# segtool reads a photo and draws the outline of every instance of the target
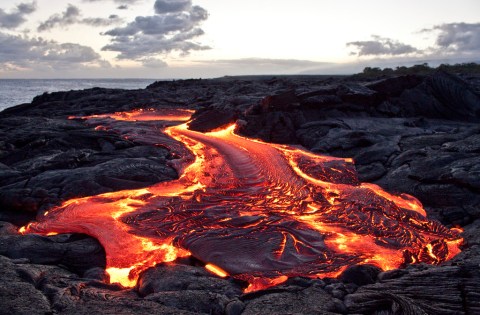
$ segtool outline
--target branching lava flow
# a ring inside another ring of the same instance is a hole
[[[127,287],[134,286],[140,272],[160,262],[170,262],[180,257],[192,255],[206,264],[206,268],[221,277],[229,276],[249,282],[246,292],[262,289],[280,283],[293,276],[317,277],[336,276],[349,266],[356,264],[372,264],[387,270],[418,262],[437,264],[453,257],[460,251],[458,247],[462,241],[459,229],[448,229],[437,222],[427,219],[425,211],[419,201],[408,195],[393,195],[372,184],[360,183],[352,160],[317,155],[297,147],[272,144],[242,137],[234,133],[235,124],[214,132],[202,133],[189,130],[187,121],[192,112],[177,110],[164,111],[156,110],[84,117],[99,130],[111,130],[135,141],[167,147],[177,159],[171,159],[171,165],[179,174],[179,180],[161,183],[142,189],[128,190],[69,200],[22,229],[22,233],[84,233],[98,239],[104,247],[107,255],[107,270],[113,282],[118,282]]]

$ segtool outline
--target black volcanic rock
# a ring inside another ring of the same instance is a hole
[[[420,76],[416,75],[406,75],[404,76],[399,76],[395,77],[387,78],[374,82],[368,84],[365,86],[378,93],[384,98],[393,97],[397,97],[401,95],[403,91],[413,88],[417,86],[422,82],[424,78]]]
[[[278,292],[267,292],[267,294],[263,295],[248,302],[242,315],[267,314],[335,314],[338,310],[338,308],[336,300],[322,289],[313,286],[308,288],[297,291],[290,291],[286,290]]]
[[[411,268],[408,273],[396,278],[389,279],[362,287],[354,293],[346,296],[345,301],[349,313],[359,313],[363,314],[377,311],[383,311],[387,313],[414,314],[474,314],[480,312],[480,304],[477,299],[480,285],[476,280],[479,272],[477,267],[469,266],[448,266],[422,269],[418,268]],[[434,303],[431,301],[439,301]]]
[[[480,95],[476,94],[469,84],[458,77],[444,72],[440,72],[428,78],[426,82],[435,98],[439,100],[444,106],[445,119],[446,118],[460,119],[470,121],[480,121]],[[454,115],[449,117],[448,115]]]
[[[458,77],[448,73],[442,72],[438,72],[426,78],[421,84],[414,88],[405,90],[399,98],[398,103],[401,107],[404,115],[417,116],[455,120],[477,122],[480,120],[480,97],[468,83]]]
[[[38,290],[36,288],[32,283],[25,282],[17,270],[17,266],[6,257],[0,256],[0,297],[1,313],[6,314],[37,314],[41,315],[50,313],[50,304],[48,298]]]
[[[139,294],[149,301],[154,301],[163,305],[196,312],[210,314],[223,314],[228,303],[232,298],[241,294],[241,290],[240,286],[230,281],[219,278],[207,272],[204,268],[184,265],[161,264],[149,269],[143,273],[138,281],[137,289]]]
[[[375,283],[378,275],[381,271],[381,269],[375,266],[369,265],[356,265],[348,268],[339,276],[340,280],[347,283],[353,283],[359,286]]]
[[[117,190],[139,188],[159,182],[176,178],[178,174],[167,164],[168,150],[158,147],[135,144],[118,134],[103,131],[99,131],[76,120],[68,120],[56,118],[8,116],[0,118],[0,134],[3,140],[3,148],[0,152],[0,187],[0,207],[9,211],[25,211],[34,212],[47,209],[69,198],[87,196]]]
[[[345,83],[340,85],[336,93],[344,102],[348,102],[365,105],[371,105],[375,103],[377,99],[377,92],[365,86],[359,84],[353,83]]]
[[[264,98],[261,102],[262,112],[280,111],[288,111],[296,107],[298,107],[299,103],[299,99],[293,90],[277,92],[273,95],[268,96]]]
[[[67,234],[47,237],[36,235],[0,235],[0,255],[8,257],[12,259],[26,259],[30,262],[36,264],[60,264],[66,266],[71,270],[80,274],[93,267],[105,267],[105,253],[101,245],[96,240],[86,236]]]
[[[187,311],[174,307],[169,307],[157,302],[139,298],[133,290],[123,290],[118,286],[105,284],[89,279],[83,279],[72,273],[60,267],[25,263],[13,260],[0,256],[0,302],[2,314],[116,314],[159,314],[184,315],[205,314],[192,311]]]
[[[137,289],[140,295],[145,296],[166,291],[180,291],[184,290],[195,291],[206,291],[212,293],[225,295],[225,298],[241,295],[241,287],[231,281],[219,278],[204,269],[206,268],[178,264],[174,265],[170,263],[165,263],[149,269],[142,274],[138,281]]]
[[[334,105],[342,103],[342,99],[336,95],[315,95],[310,97],[302,99],[302,107],[305,108],[314,108],[318,110],[319,110],[326,106],[330,105]]]
[[[306,121],[301,111],[286,112],[280,111],[274,111],[252,116],[247,116],[247,123],[240,126],[239,131],[247,136],[261,139],[268,142],[281,143],[297,143],[298,141],[296,137],[296,129]]]
[[[144,90],[92,89],[80,91],[49,93],[36,97],[32,103],[10,108],[0,113],[0,220],[8,221],[0,224],[0,313],[17,314],[153,314],[280,314],[285,313],[324,314],[480,314],[480,277],[478,266],[480,262],[480,168],[480,143],[478,77],[455,75],[439,72],[428,76],[396,76],[368,82],[346,77],[232,77],[210,80],[187,80],[156,82]],[[99,130],[79,119],[66,119],[70,116],[107,113],[142,108],[173,108],[198,109],[190,127],[195,130],[208,131],[241,119],[238,131],[247,136],[280,143],[300,144],[312,151],[334,156],[355,158],[360,180],[372,182],[391,192],[412,194],[423,203],[428,215],[450,226],[462,226],[465,243],[460,254],[453,259],[438,266],[413,265],[399,271],[378,272],[375,267],[355,266],[344,272],[340,279],[291,279],[281,285],[259,292],[242,294],[244,284],[213,276],[191,260],[189,266],[161,264],[144,272],[136,288],[128,289],[102,282],[106,278],[104,253],[98,241],[83,235],[38,236],[18,234],[15,224],[20,225],[69,198],[147,186],[153,183],[174,179],[179,175],[169,166],[173,157],[166,149],[155,146],[148,130],[162,128],[153,122],[137,124],[137,139],[125,139],[122,128],[130,128],[125,124],[114,130]]]
[[[189,129],[202,132],[207,132],[224,127],[233,123],[237,120],[238,116],[235,112],[225,110],[211,109],[204,110],[199,110],[192,116],[192,120],[188,123]]]

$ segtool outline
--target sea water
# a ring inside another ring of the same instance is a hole
[[[0,79],[0,112],[6,108],[25,103],[30,103],[35,96],[43,94],[45,92],[65,91],[74,90],[79,90],[97,87],[108,88],[135,89],[144,88],[155,81],[155,79]]]

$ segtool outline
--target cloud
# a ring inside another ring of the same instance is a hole
[[[6,67],[35,68],[42,67],[47,68],[58,69],[73,68],[88,65],[107,66],[101,58],[99,54],[90,47],[72,43],[61,43],[45,40],[41,38],[31,38],[24,36],[16,35],[12,35],[0,32],[0,64]]]
[[[21,3],[16,6],[16,8],[9,13],[6,13],[4,10],[0,8],[0,28],[13,29],[24,23],[26,20],[25,16],[33,13],[36,9],[36,1],[29,3]]]
[[[192,5],[191,0],[156,0],[154,5],[155,15],[149,16],[137,16],[135,20],[122,27],[118,27],[107,31],[102,35],[111,36],[111,43],[103,47],[102,50],[119,52],[118,59],[129,59],[141,61],[151,58],[155,58],[158,54],[167,54],[175,51],[185,55],[194,50],[199,50],[210,49],[210,47],[194,42],[194,39],[204,34],[203,30],[198,26],[208,18],[208,12],[200,6]]]
[[[113,2],[121,4],[133,4],[144,0],[113,0]],[[104,1],[106,0],[83,0],[83,2],[97,2]]]
[[[280,59],[258,58],[243,58],[239,59],[228,59],[218,60],[212,61],[218,65],[241,66],[267,67],[297,68],[308,68],[313,66],[317,66],[330,65],[331,63],[306,60],[292,59]]]
[[[117,15],[111,15],[107,18],[81,18],[81,14],[80,10],[76,6],[69,4],[66,10],[60,14],[55,14],[51,16],[45,21],[40,24],[37,29],[40,33],[41,32],[49,30],[58,26],[63,27],[67,27],[73,24],[83,24],[97,27],[100,26],[109,26],[120,22],[123,20]]]
[[[167,63],[162,60],[154,58],[147,58],[141,61],[144,67],[153,68],[164,68],[168,66]]]
[[[422,58],[435,64],[441,61],[444,63],[452,63],[478,61],[480,57],[480,23],[445,23],[420,30],[419,33],[428,34],[434,40],[434,44],[421,50],[393,39],[373,35],[372,40],[366,41],[356,41],[347,43],[347,46],[351,46],[355,49],[351,55],[376,57],[381,59],[369,59],[376,60],[379,65],[383,58],[394,60],[396,62],[417,62],[418,58]]]
[[[203,34],[203,30],[196,29],[189,32],[177,34],[170,38],[160,35],[156,35],[142,34],[134,37],[122,36],[115,37],[115,42],[102,48],[103,51],[115,51],[120,52],[119,59],[125,59],[140,60],[157,55],[161,53],[168,53],[172,51],[180,51],[182,55],[187,53],[192,50],[199,50],[208,49],[210,48],[190,41],[188,40]]]
[[[126,5],[121,5],[116,8],[119,10],[124,10],[128,9],[128,6]]]
[[[186,11],[190,9],[192,5],[191,0],[157,0],[154,5],[155,12],[158,14],[169,13]]]
[[[193,75],[195,73],[206,73],[210,76],[239,75],[276,75],[293,74],[306,73],[309,71],[328,68],[336,65],[330,62],[312,61],[310,60],[292,59],[254,58],[243,58],[239,59],[229,59],[207,60],[190,60],[188,69],[191,69],[191,74],[185,73],[185,76]]]
[[[372,40],[366,41],[359,41],[351,42],[347,43],[347,46],[352,46],[357,50],[351,54],[362,56],[379,56],[381,55],[396,56],[404,55],[421,52],[418,49],[410,45],[399,42],[399,41],[388,38],[381,37],[376,35],[372,35]]]
[[[421,30],[424,32],[437,32],[436,44],[439,51],[443,51],[449,53],[476,53],[480,52],[480,23],[450,23],[434,26],[433,28]]]
[[[158,14],[151,16],[137,16],[134,21],[123,27],[119,27],[105,32],[105,35],[116,36],[129,36],[142,34],[155,35],[167,35],[178,32],[188,32],[196,28],[198,24],[208,18],[208,14],[206,10],[198,6],[189,7],[189,11],[181,11],[173,13],[163,14]]]
[[[21,3],[17,5],[17,8],[18,12],[25,14],[29,14],[33,13],[36,9],[36,3],[35,1],[31,3]]]
[[[80,15],[80,10],[75,6],[69,4],[66,10],[60,14],[55,14],[51,16],[44,22],[39,25],[37,29],[39,32],[48,30],[57,26],[67,26],[73,24],[77,22]]]
[[[109,26],[113,24],[117,24],[123,20],[117,15],[111,15],[107,18],[86,18],[82,19],[76,23],[83,24],[84,24],[92,26]]]

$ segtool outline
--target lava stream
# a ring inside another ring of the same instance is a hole
[[[387,270],[418,262],[437,264],[457,255],[462,240],[459,229],[449,229],[428,218],[418,199],[404,194],[397,196],[386,192],[376,185],[359,182],[352,160],[315,155],[298,147],[271,144],[239,136],[234,133],[235,124],[216,132],[202,133],[189,130],[186,122],[192,112],[175,110],[155,111],[151,110],[86,117],[87,122],[99,129],[112,131],[139,142],[168,147],[177,158],[170,163],[179,173],[179,180],[159,183],[144,189],[128,190],[69,200],[21,230],[24,233],[83,233],[97,238],[104,247],[107,255],[107,271],[111,277],[111,282],[118,282],[127,287],[135,285],[140,272],[156,264],[191,255],[204,262],[208,270],[222,277],[230,276],[249,282],[248,291],[258,290],[280,283],[293,276],[316,277],[336,276],[349,266],[356,264],[372,264]]]

